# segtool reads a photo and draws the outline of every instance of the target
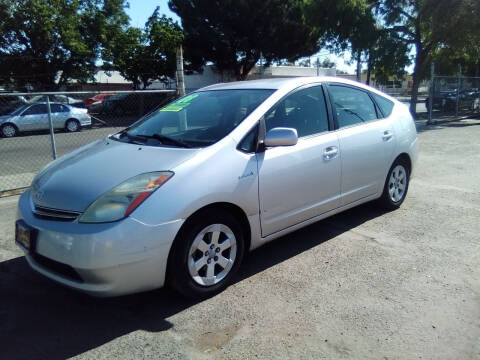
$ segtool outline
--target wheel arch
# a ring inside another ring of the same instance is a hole
[[[68,121],[76,121],[80,126],[80,120],[74,117],[70,117],[65,120],[65,125],[66,125]]]
[[[251,228],[246,213],[237,205],[227,202],[216,202],[204,206],[200,208],[187,217],[187,218],[178,231],[170,248],[166,264],[165,279],[166,284],[170,282],[172,278],[173,265],[172,260],[174,258],[173,251],[175,244],[184,233],[185,231],[192,222],[203,213],[214,210],[219,211],[226,211],[233,215],[235,218],[239,219],[245,238],[244,257],[250,248],[251,238]]]
[[[249,221],[247,216],[243,209],[237,205],[229,202],[216,202],[204,206],[200,208],[194,212],[189,216],[187,218],[178,232],[177,236],[193,221],[204,212],[215,210],[228,212],[236,218],[239,222],[242,228],[245,242],[245,248],[247,252],[250,248],[251,242],[251,229]]]
[[[409,174],[411,174],[412,168],[412,161],[409,154],[408,154],[404,152],[400,154],[399,154],[392,163],[392,166],[395,162],[399,161],[403,161],[407,165]]]

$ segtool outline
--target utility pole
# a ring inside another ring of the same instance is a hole
[[[177,97],[181,97],[185,95],[184,69],[183,66],[183,50],[182,45],[179,45],[176,52],[176,87]]]
[[[435,66],[434,62],[432,62],[431,67],[431,74],[430,91],[428,107],[428,118],[427,125],[429,125],[433,124],[432,117],[433,106],[435,89]]]
[[[456,106],[455,119],[458,119],[459,107],[459,100],[461,83],[462,69],[461,63],[460,65],[459,63],[459,67],[457,83],[456,100]]]
[[[320,61],[318,56],[317,58],[316,61],[316,71],[318,77],[319,75]]]

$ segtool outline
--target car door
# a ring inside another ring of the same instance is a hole
[[[48,129],[48,123],[47,104],[34,104],[24,111],[21,116],[19,120],[19,129],[22,131],[28,131]]]
[[[329,118],[323,89],[321,85],[317,85],[298,89],[281,100],[270,110],[264,116],[266,132],[272,128],[281,127],[297,128],[299,139],[295,146],[268,148],[257,154],[259,178],[259,195],[262,236],[266,236],[336,208],[339,204],[340,186],[340,160],[338,151],[339,143],[336,134],[330,130],[333,123],[329,124]]]
[[[52,122],[55,129],[65,128],[65,123],[68,118],[69,113],[69,109],[65,106],[61,104],[54,103],[50,105],[51,109]]]
[[[331,100],[340,148],[342,177],[341,182],[341,199],[339,203],[343,206],[364,199],[376,194],[383,189],[386,171],[394,149],[395,143],[393,124],[390,118],[382,119],[380,111],[371,97],[368,91],[352,86],[335,83],[329,83],[328,88],[329,96]]]

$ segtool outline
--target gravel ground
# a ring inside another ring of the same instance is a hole
[[[267,359],[280,358],[305,359],[480,359],[480,194],[477,187],[480,176],[480,121],[471,120],[430,127],[420,131],[421,154],[406,202],[399,211],[386,213],[369,204],[325,220],[277,240],[253,252],[246,261],[235,283],[218,296],[198,303],[185,300],[168,290],[159,290],[147,293],[111,299],[90,298],[56,285],[29,270],[21,253],[13,244],[12,229],[17,197],[0,199],[0,359],[51,359],[73,357],[80,359],[142,358],[195,359]]]

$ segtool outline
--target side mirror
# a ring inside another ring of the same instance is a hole
[[[297,130],[293,128],[286,128],[279,127],[271,129],[265,136],[264,143],[265,147],[289,146],[296,145],[298,141],[298,137]]]

